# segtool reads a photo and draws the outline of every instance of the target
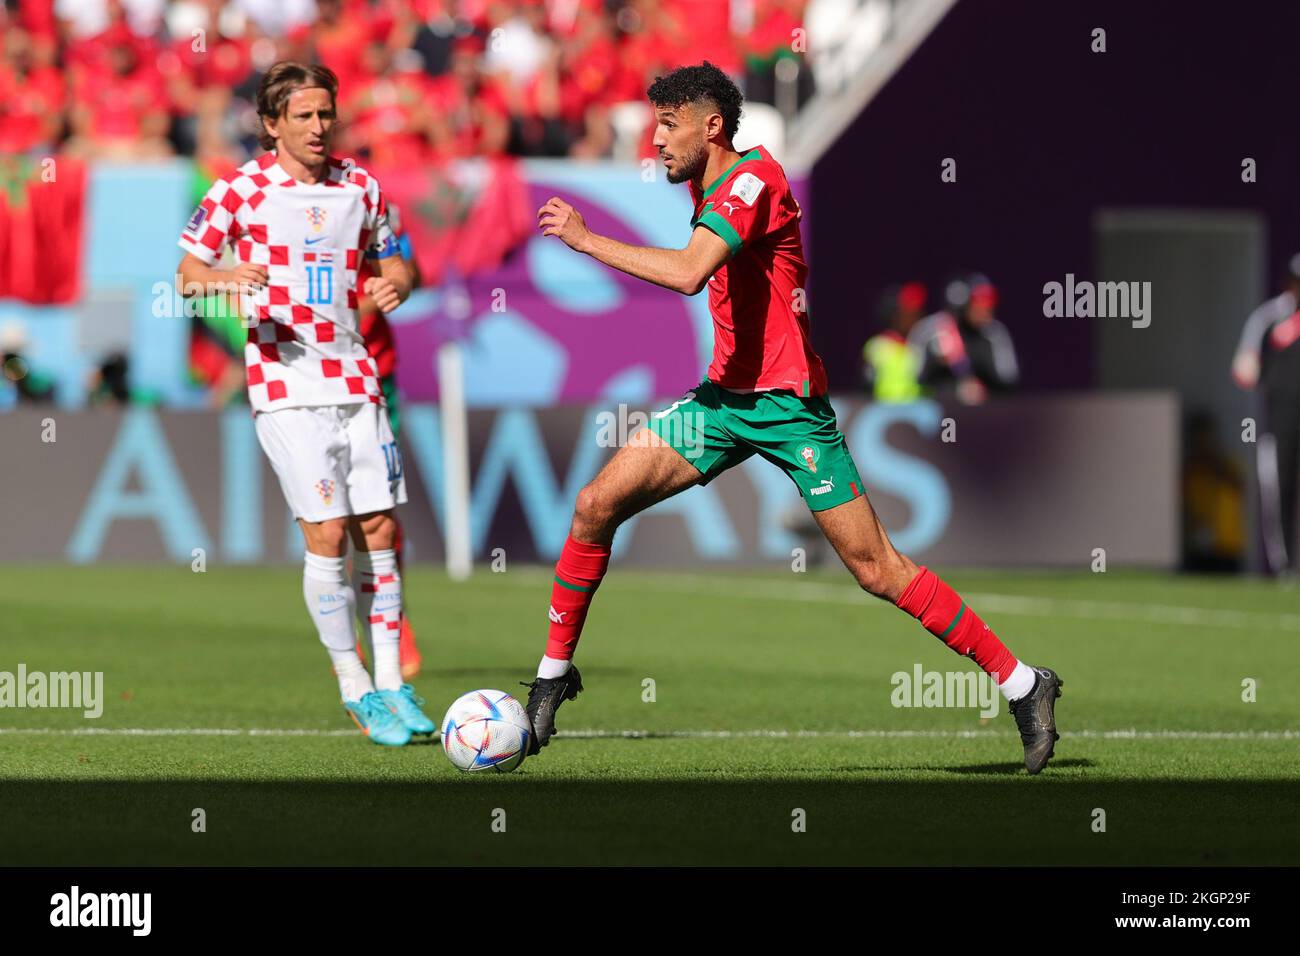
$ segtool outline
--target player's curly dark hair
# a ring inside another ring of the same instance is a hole
[[[676,107],[689,103],[707,103],[721,114],[724,124],[724,133],[728,140],[733,139],[737,131],[742,111],[743,96],[734,82],[720,69],[706,60],[700,65],[684,66],[656,79],[647,90],[648,100],[657,107]]]

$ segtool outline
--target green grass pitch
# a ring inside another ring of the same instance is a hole
[[[560,737],[513,774],[465,775],[447,763],[436,739],[401,749],[379,748],[357,734],[339,705],[326,658],[305,615],[297,568],[7,567],[0,577],[0,671],[104,671],[104,713],[96,720],[70,710],[0,708],[0,865],[918,864],[1255,865],[1300,863],[1300,593],[1266,582],[1126,573],[940,571],[1020,657],[1056,668],[1066,683],[1057,711],[1062,738],[1046,772],[1030,779],[1004,703],[991,721],[972,708],[895,708],[892,674],[973,669],[899,611],[861,594],[842,571],[661,573],[614,566],[595,601],[579,654],[587,690],[559,713]],[[544,646],[550,571],[515,567],[452,585],[433,567],[416,566],[406,575],[406,605],[425,651],[425,673],[415,681],[435,721],[458,694],[485,686],[521,693]],[[195,808],[205,811],[206,833],[191,828]],[[1255,681],[1255,701],[1243,701],[1244,680]]]

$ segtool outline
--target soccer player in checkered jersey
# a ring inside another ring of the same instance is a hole
[[[580,213],[561,198],[551,198],[538,212],[540,231],[615,269],[689,296],[707,288],[714,327],[714,356],[704,382],[651,418],[578,494],[571,529],[556,567],[549,612],[549,637],[526,705],[535,730],[529,751],[536,753],[554,734],[556,709],[583,689],[572,659],[590,603],[607,569],[614,532],[629,517],[694,485],[704,484],[755,453],[782,470],[795,484],[824,534],[863,589],[898,606],[954,651],[971,658],[998,683],[1019,728],[1027,771],[1038,774],[1053,754],[1056,739],[1054,708],[1061,681],[1051,669],[1023,664],[945,582],[896,550],[874,513],[829,402],[824,367],[812,347],[803,297],[807,270],[802,251],[799,208],[781,167],[761,145],[741,154],[732,147],[741,112],[741,93],[725,74],[709,63],[679,68],[654,82],[647,92],[656,116],[655,140],[670,183],[689,183],[694,209],[690,242],[681,250],[632,246],[589,231]]]
[[[213,185],[181,235],[180,277],[187,287],[238,286],[242,313],[251,326],[245,351],[249,397],[257,435],[305,538],[304,593],[308,611],[331,658],[345,708],[372,742],[403,746],[416,733],[432,733],[437,727],[420,709],[422,702],[402,677],[398,653],[403,594],[394,551],[394,506],[406,501],[401,458],[385,409],[381,385],[358,328],[358,297],[368,294],[382,311],[390,312],[410,295],[410,276],[398,253],[379,183],[353,163],[329,155],[336,124],[337,78],[325,67],[279,62],[267,72],[256,95],[264,154]],[[372,643],[372,675],[356,651],[354,614]],[[226,245],[233,246],[238,264],[228,271],[212,268]],[[345,576],[348,539],[354,546],[354,588]],[[363,256],[375,265],[372,275],[357,287]]]

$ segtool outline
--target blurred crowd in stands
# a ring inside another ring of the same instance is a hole
[[[615,129],[610,112],[624,103],[640,103],[651,79],[676,65],[710,59],[739,80],[751,101],[772,103],[778,62],[803,59],[802,20],[808,0],[4,0],[0,10],[0,153],[136,160],[179,154],[196,157],[207,166],[227,166],[257,152],[253,97],[262,71],[279,59],[322,62],[341,77],[340,108],[344,136],[337,149],[377,166],[487,155],[600,157],[611,154]],[[647,125],[635,152],[653,156]],[[804,71],[799,94],[806,99],[810,74]]]

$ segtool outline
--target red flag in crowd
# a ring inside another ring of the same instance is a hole
[[[23,156],[0,156],[0,298],[10,297],[34,304],[57,304],[75,301],[81,292],[82,246],[86,168],[82,162],[60,157],[52,167]]]
[[[497,267],[511,250],[523,243],[533,233],[527,186],[514,159],[496,159],[475,163],[441,165],[395,170],[374,170],[390,203],[400,206],[403,226],[410,239],[425,285],[438,285],[451,265],[464,277]]]

